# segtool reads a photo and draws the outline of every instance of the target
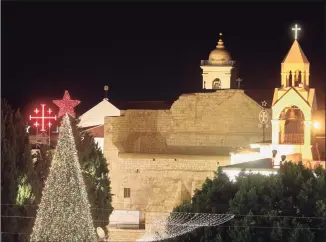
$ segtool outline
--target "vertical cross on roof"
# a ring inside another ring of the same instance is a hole
[[[295,28],[292,28],[293,32],[294,30],[295,36],[295,40],[296,40],[298,35],[298,31],[302,30],[300,29],[302,28],[298,28],[297,24],[295,24]]]

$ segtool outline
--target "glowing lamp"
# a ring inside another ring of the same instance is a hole
[[[319,129],[320,127],[320,123],[318,121],[314,121],[313,126],[315,129]]]

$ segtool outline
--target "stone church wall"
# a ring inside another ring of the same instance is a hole
[[[229,164],[228,157],[204,157],[178,156],[170,157],[152,154],[137,154],[123,153],[119,155],[116,168],[111,175],[112,190],[114,191],[113,205],[116,209],[137,210],[141,212],[141,220],[144,221],[146,215],[146,223],[148,223],[148,214],[159,212],[165,212],[170,211],[185,200],[190,200],[195,189],[199,189],[207,177],[212,178],[219,165],[223,166]],[[130,198],[124,198],[124,188],[130,188]]]
[[[207,177],[212,177],[218,166],[228,165],[230,161],[229,149],[233,147],[246,146],[254,142],[262,141],[262,130],[258,128],[258,117],[261,107],[244,93],[243,90],[221,90],[211,93],[198,93],[183,95],[173,104],[170,110],[130,110],[122,111],[120,117],[105,117],[105,129],[104,152],[109,164],[113,199],[114,209],[141,210],[141,220],[148,222],[150,212],[168,212],[185,200],[190,199],[195,189],[200,187]],[[124,188],[130,188],[130,198],[124,198]],[[266,140],[270,139],[271,128],[267,128],[266,133]]]
[[[212,154],[216,153],[216,147],[234,147],[245,146],[254,142],[258,142],[262,140],[262,130],[258,128],[259,121],[258,116],[261,109],[258,105],[240,90],[225,90],[214,93],[201,93],[182,95],[172,106],[170,110],[127,110],[121,113],[121,117],[108,117],[107,120],[110,124],[112,131],[112,140],[114,144],[120,147],[119,150],[123,149],[123,152],[132,153],[167,153],[172,154],[176,153],[203,154]],[[270,137],[271,128],[266,129],[266,137]]]

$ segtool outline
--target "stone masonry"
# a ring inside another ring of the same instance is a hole
[[[258,118],[261,107],[241,90],[220,90],[210,93],[197,93],[181,95],[169,110],[123,110],[120,117],[105,117],[104,154],[109,164],[113,197],[113,205],[115,209],[136,210],[141,211],[141,221],[150,224],[151,213],[160,212],[170,212],[173,208],[191,197],[195,189],[200,187],[207,177],[212,177],[218,166],[228,165],[230,161],[229,151],[234,148],[246,147],[251,143],[262,141],[262,130],[258,128],[259,122]],[[130,197],[124,198],[124,188],[130,188]],[[270,126],[265,133],[266,140],[270,140],[271,134]]]

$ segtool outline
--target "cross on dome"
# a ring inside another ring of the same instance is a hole
[[[297,40],[298,35],[298,31],[302,30],[300,29],[302,28],[298,28],[297,24],[295,24],[295,28],[292,28],[293,32],[294,30],[295,36],[295,40]]]

